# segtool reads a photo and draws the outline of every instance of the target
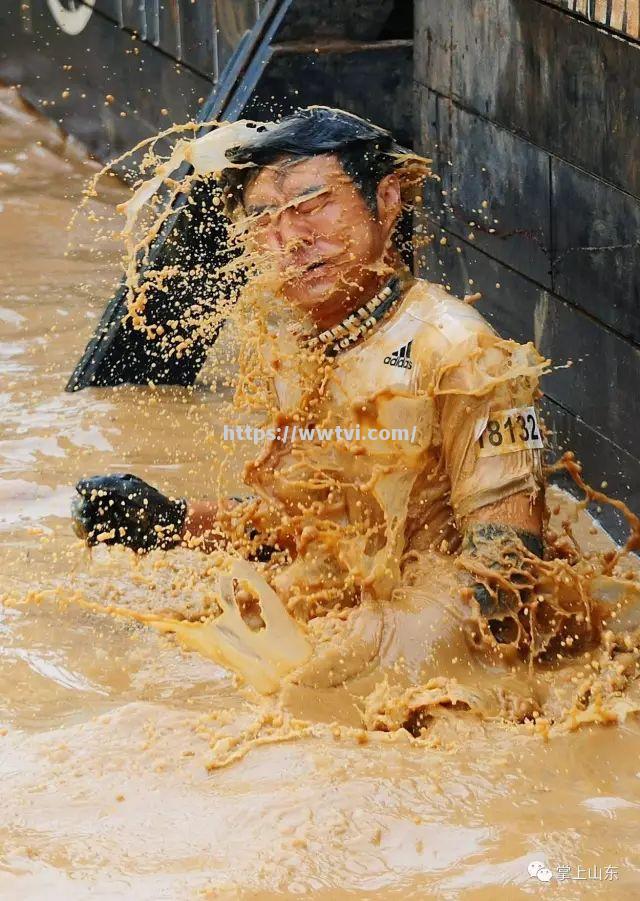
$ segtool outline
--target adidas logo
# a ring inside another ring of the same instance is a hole
[[[410,341],[407,344],[384,358],[384,364],[409,370],[412,369],[412,362],[410,358],[412,343],[414,342]]]

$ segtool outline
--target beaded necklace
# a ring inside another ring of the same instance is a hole
[[[402,282],[400,277],[394,275],[385,286],[370,301],[348,316],[335,326],[311,337],[308,341],[308,347],[314,348],[324,344],[326,356],[332,357],[356,343],[368,332],[393,308],[402,295]]]

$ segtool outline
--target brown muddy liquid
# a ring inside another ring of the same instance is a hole
[[[526,872],[529,861],[544,860],[554,873],[553,886],[564,898],[633,896],[640,888],[638,847],[640,727],[632,713],[638,706],[634,662],[617,651],[603,678],[604,707],[588,698],[578,709],[573,702],[603,651],[552,667],[500,667],[469,652],[452,617],[455,575],[436,557],[422,561],[421,593],[376,616],[350,619],[357,678],[340,689],[290,684],[281,705],[239,688],[229,672],[151,630],[68,604],[18,605],[0,611],[0,897],[103,898],[271,897],[280,892],[321,897],[424,897],[515,898],[546,890]],[[117,389],[64,394],[63,387],[116,281],[121,259],[114,241],[94,246],[80,220],[70,236],[65,229],[91,166],[49,126],[25,112],[10,91],[0,94],[0,251],[4,276],[0,315],[3,416],[0,428],[0,508],[2,592],[16,596],[55,585],[94,601],[178,613],[189,619],[207,608],[207,571],[213,559],[182,550],[137,561],[126,551],[97,548],[91,556],[71,534],[68,516],[71,487],[81,475],[130,470],[170,493],[205,497],[238,488],[241,460],[219,485],[216,446],[209,438],[222,401],[204,386],[188,390]],[[619,879],[556,880],[558,866],[585,877],[588,867],[616,867]],[[574,528],[583,550],[607,544],[583,514]],[[414,689],[402,684],[391,704],[386,702],[401,659],[417,675]],[[116,181],[94,201],[99,216],[124,197]],[[419,741],[398,728],[414,711],[430,726]],[[570,518],[579,516],[569,500],[551,493],[549,505]],[[559,727],[533,726],[536,703]]]

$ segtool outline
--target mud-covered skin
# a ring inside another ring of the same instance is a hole
[[[75,532],[90,546],[100,543],[111,544],[121,544],[138,552],[146,552],[155,548],[172,547],[180,537],[186,517],[187,504],[184,499],[172,500],[141,479],[131,474],[113,474],[93,477],[79,481],[75,487],[79,496],[72,502],[72,517]]]
[[[528,531],[505,525],[489,523],[478,523],[466,529],[461,551],[472,557],[480,558],[485,566],[489,569],[503,572],[507,581],[510,577],[510,569],[517,569],[523,565],[523,555],[520,549],[526,549],[537,557],[542,558],[544,547],[540,537]],[[516,631],[513,627],[513,620],[518,614],[515,596],[501,588],[492,593],[484,582],[476,582],[473,586],[473,594],[479,605],[481,612],[498,644],[509,643],[515,639]],[[499,552],[506,542],[512,547],[504,554]],[[510,568],[505,571],[505,565]]]

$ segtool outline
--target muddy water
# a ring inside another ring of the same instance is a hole
[[[640,729],[633,715],[614,725],[588,725],[545,738],[543,731],[468,714],[442,717],[428,740],[415,742],[405,733],[362,732],[359,700],[348,692],[294,691],[284,711],[239,689],[226,671],[200,656],[184,654],[166,638],[130,623],[45,601],[0,612],[0,896],[11,898],[112,898],[271,897],[280,892],[335,897],[516,898],[551,890],[565,898],[631,896],[640,891],[638,758]],[[112,241],[90,242],[82,220],[71,235],[64,229],[92,166],[50,126],[25,112],[10,92],[0,94],[0,250],[3,275],[0,324],[2,418],[0,422],[0,550],[4,592],[17,594],[59,583],[101,602],[131,603],[192,614],[202,602],[208,559],[182,550],[135,564],[128,553],[86,552],[73,537],[66,518],[71,484],[93,472],[131,470],[168,491],[205,497],[218,489],[216,449],[209,438],[221,401],[203,385],[192,391],[120,390],[62,393],[70,369],[85,345],[119,269],[118,249]],[[469,686],[490,684],[494,671],[481,661],[464,669]],[[452,652],[446,646],[433,651],[432,675],[451,674]],[[526,872],[531,860],[544,860],[554,873],[552,889]],[[115,182],[95,201],[100,216],[123,197]],[[582,529],[584,544],[604,541],[587,526]],[[224,478],[232,490],[239,466]]]

